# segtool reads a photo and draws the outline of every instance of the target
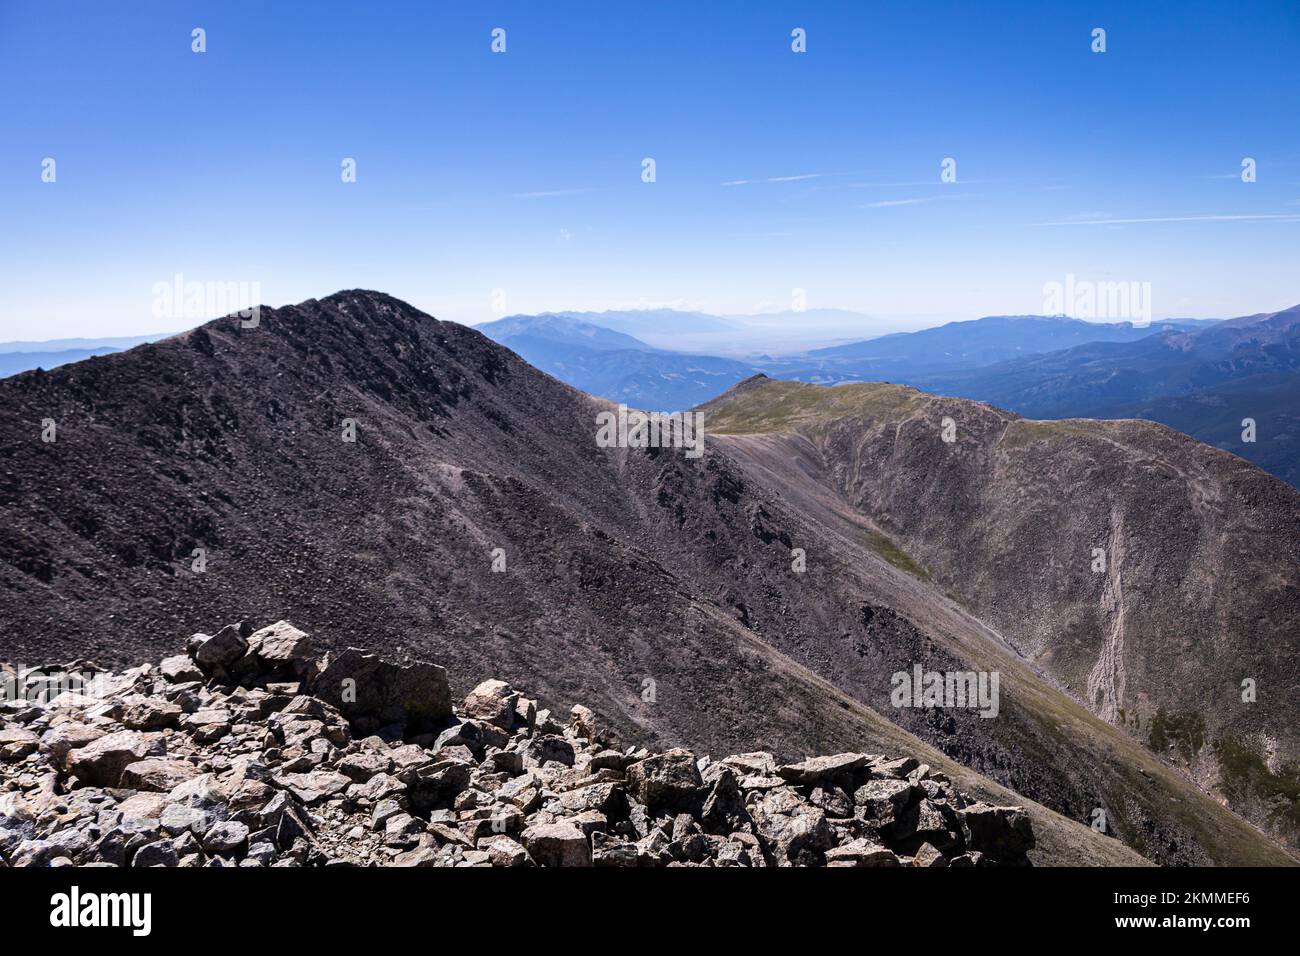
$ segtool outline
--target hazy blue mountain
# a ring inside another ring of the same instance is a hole
[[[718,355],[749,362],[756,355],[801,352],[809,348],[855,341],[898,328],[898,324],[846,310],[831,309],[724,315],[669,309],[615,310],[596,313],[570,311],[529,316],[516,316],[476,327],[492,336],[505,333],[487,331],[509,322],[535,318],[557,327],[569,320],[632,336],[648,347],[691,354]]]
[[[824,373],[839,373],[861,377],[898,376],[924,369],[982,366],[1023,356],[1051,352],[1093,342],[1136,341],[1170,329],[1181,329],[1212,324],[1212,320],[1177,320],[1137,326],[1132,323],[1097,323],[1061,316],[991,316],[975,320],[956,322],[915,332],[892,334],[861,342],[810,351],[806,357],[810,367]]]
[[[123,350],[137,345],[162,339],[174,333],[159,333],[147,335],[89,338],[69,338],[33,341],[18,341],[0,342],[0,353],[29,352],[54,352],[70,350],[84,350],[89,351],[106,348],[115,351]]]
[[[93,356],[109,354],[122,350],[117,348],[103,347],[92,349],[70,349],[54,351],[18,351],[6,353],[0,351],[0,378],[12,375],[35,368],[50,369],[66,364],[82,360]]]
[[[950,393],[986,401],[1032,417],[1097,417],[1095,413],[1107,408],[1225,388],[1235,389],[1275,384],[1275,377],[1300,373],[1300,310],[1299,306],[1280,312],[1243,317],[1197,329],[1167,328],[1134,342],[1096,342],[1064,350],[961,370],[923,376],[917,380]]]
[[[478,330],[499,343],[526,339],[539,345],[543,343],[582,347],[597,350],[637,349],[648,350],[650,346],[630,335],[597,325],[571,314],[544,314],[535,316],[518,315],[475,326]]]
[[[665,309],[647,309],[643,310],[613,310],[601,312],[577,312],[571,311],[542,314],[531,318],[555,321],[572,320],[631,336],[654,347],[671,348],[680,337],[704,333],[730,333],[739,326],[720,317],[700,312]],[[482,331],[486,326],[478,326]]]
[[[40,341],[13,341],[0,343],[0,378],[37,368],[49,369],[95,356],[109,354],[168,337],[171,333],[159,333],[150,335],[91,338],[69,338]]]
[[[510,349],[533,366],[585,392],[642,409],[666,411],[684,410],[710,399],[758,370],[756,366],[725,358],[682,353],[655,348],[627,334],[598,326],[572,314],[548,314],[536,316],[515,316],[478,326],[477,330]]]
[[[1249,316],[1192,329],[1169,329],[1132,343],[1105,342],[959,371],[950,370],[917,375],[906,384],[958,397],[978,399],[1032,418],[1143,418],[1161,422],[1205,442],[1230,451],[1300,487],[1300,306],[1277,312]],[[1244,442],[1242,421],[1248,417],[1256,422],[1255,442]]]

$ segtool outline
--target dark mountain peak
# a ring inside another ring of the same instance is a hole
[[[723,394],[728,394],[737,393],[757,386],[771,380],[765,373],[759,372],[742,380],[734,385]]]

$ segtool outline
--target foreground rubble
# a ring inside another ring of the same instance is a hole
[[[308,635],[284,621],[256,631],[241,623],[190,640],[186,654],[114,675],[99,675],[94,696],[67,692],[45,704],[9,700],[0,707],[0,865],[15,866],[789,866],[1023,866],[1035,841],[1024,810],[971,802],[945,776],[912,758],[849,753],[781,765],[765,751],[712,760],[678,748],[660,754],[621,746],[589,709],[575,705],[565,725],[503,681],[486,680],[454,707],[444,669],[428,663],[394,664],[355,648],[317,660]]]

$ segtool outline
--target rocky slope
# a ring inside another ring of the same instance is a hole
[[[1024,866],[1036,840],[1024,808],[991,806],[959,792],[946,775],[914,758],[845,753],[780,765],[770,753],[752,752],[712,760],[679,748],[653,754],[618,742],[587,707],[573,706],[566,727],[502,680],[484,680],[454,709],[444,668],[424,663],[395,664],[353,649],[317,661],[306,633],[283,621],[254,632],[240,623],[190,639],[190,653],[116,674],[101,674],[50,699],[48,686],[29,677],[22,685],[32,700],[6,702],[0,714],[0,864],[12,866],[620,866]]]
[[[870,525],[910,561],[913,574],[927,579],[996,630],[1011,647],[1097,715],[1142,742],[1243,814],[1294,844],[1300,832],[1300,703],[1295,694],[1300,656],[1300,492],[1242,461],[1153,423],[1134,421],[1030,421],[988,406],[881,384],[844,386],[834,389],[757,378],[705,407],[714,430],[735,435],[720,442],[751,468],[798,491],[806,514],[820,501],[825,511]],[[951,423],[953,442],[943,441],[944,421]]]
[[[32,665],[87,656],[124,666],[173,652],[197,620],[289,618],[309,630],[322,649],[356,647],[444,662],[458,695],[492,673],[555,707],[581,700],[615,731],[656,751],[679,746],[716,754],[766,749],[782,762],[842,751],[914,754],[980,800],[1027,802],[1043,857],[1054,862],[1133,861],[1118,840],[1161,863],[1284,863],[1288,855],[1119,730],[1098,718],[1017,654],[1001,636],[920,574],[872,523],[807,474],[753,464],[737,439],[706,440],[706,455],[690,460],[674,449],[597,447],[594,416],[608,406],[549,378],[472,330],[438,321],[384,295],[349,292],[283,309],[263,309],[256,330],[230,316],[169,340],[45,373],[26,373],[0,383],[0,655]],[[891,675],[915,667],[999,672],[1003,702],[996,720],[967,709],[891,706]],[[55,442],[42,441],[46,419],[58,426]],[[1108,837],[1088,829],[1101,810]],[[806,552],[807,569],[795,568],[794,549]]]

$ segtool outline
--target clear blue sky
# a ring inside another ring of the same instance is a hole
[[[841,307],[892,316],[1041,312],[1044,283],[1065,278],[1151,282],[1156,315],[1224,316],[1284,307],[1300,298],[1300,3],[1015,3],[568,3],[0,2],[0,339],[140,333],[178,325],[151,315],[152,286],[181,272],[188,280],[260,282],[262,300],[273,306],[356,286],[386,290],[441,317],[473,322],[492,318],[492,289],[505,289],[508,312],[673,304],[723,313],[788,308],[791,288],[807,289],[808,307]],[[938,182],[943,158],[957,159],[957,184]],[[1241,158],[1257,159],[1258,182],[1240,182]],[[208,52],[191,53],[191,28],[206,28]],[[357,159],[358,182],[340,182],[342,158]],[[507,29],[507,53],[490,52],[492,28]],[[1092,28],[1107,29],[1107,53],[1090,52]],[[808,53],[790,51],[792,28],[806,28]],[[641,183],[642,158],[657,160],[657,183]],[[40,182],[43,158],[56,158],[57,183]]]

